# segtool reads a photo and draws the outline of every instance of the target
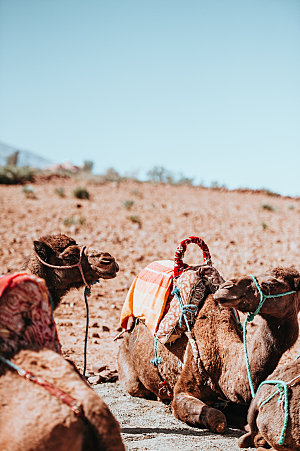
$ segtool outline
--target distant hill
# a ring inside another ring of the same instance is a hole
[[[6,165],[7,161],[7,157],[13,154],[14,152],[19,151],[17,166],[29,166],[37,168],[42,169],[54,163],[50,160],[49,160],[34,153],[26,150],[22,150],[18,148],[8,145],[0,141],[0,165]]]

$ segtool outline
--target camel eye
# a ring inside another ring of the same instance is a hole
[[[67,248],[64,251],[59,254],[59,258],[62,260],[65,265],[71,265],[76,264],[79,262],[80,256],[80,250],[75,246],[71,246]]]

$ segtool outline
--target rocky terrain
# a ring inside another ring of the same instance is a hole
[[[300,207],[299,199],[271,196],[267,192],[231,191],[198,187],[143,183],[131,181],[84,184],[81,179],[59,179],[37,181],[29,190],[19,186],[0,186],[1,228],[0,268],[2,274],[19,270],[24,259],[31,251],[33,239],[49,233],[65,233],[75,238],[79,244],[85,244],[113,254],[121,267],[116,279],[103,281],[93,287],[89,298],[90,316],[87,367],[91,382],[96,384],[115,377],[118,342],[112,340],[118,333],[120,309],[132,280],[141,269],[153,260],[173,258],[175,250],[181,240],[191,235],[200,236],[208,245],[215,265],[225,279],[233,275],[260,272],[267,268],[277,266],[294,266],[299,269]],[[64,355],[72,359],[82,371],[85,322],[85,308],[83,290],[69,292],[55,314]],[[131,443],[134,439],[127,440],[131,433],[126,426],[128,419],[118,417],[126,431],[123,435],[129,449],[178,449],[167,441],[164,448],[143,440],[143,448]],[[214,445],[189,445],[182,443],[181,449],[233,449],[228,441],[228,448],[218,442],[218,438],[207,433],[206,438],[213,441]],[[180,423],[182,432],[176,432],[178,422],[167,412],[169,424],[164,426],[167,434],[175,434],[175,438],[188,435],[185,431],[190,430]],[[184,259],[191,264],[202,263],[201,251],[191,244]],[[113,391],[115,397],[126,397],[117,384],[104,384],[99,389],[104,397]],[[91,199],[77,199],[72,193],[77,186],[86,186]],[[294,358],[300,351],[300,340],[294,348],[283,356],[284,360]],[[134,399],[140,415],[147,408]],[[204,437],[205,433],[194,430],[191,435]],[[150,430],[144,434],[156,434]],[[136,432],[141,427],[136,423]],[[240,435],[233,431],[233,437]],[[150,429],[156,427],[155,421]]]

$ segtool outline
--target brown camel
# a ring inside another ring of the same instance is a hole
[[[85,285],[89,285],[99,279],[107,279],[114,278],[119,269],[118,265],[113,257],[109,253],[96,251],[89,249],[85,254],[85,247],[80,247],[75,240],[63,234],[44,236],[34,242],[34,250],[31,256],[27,260],[23,267],[25,269],[41,278],[45,279],[52,301],[54,309],[58,306],[61,299],[71,288],[78,288]]]
[[[264,384],[260,387],[250,405],[247,418],[248,422],[247,428],[248,432],[239,439],[238,443],[241,448],[256,447],[262,450],[269,449],[269,446],[265,447],[259,445],[263,445],[265,441],[271,446],[273,450],[300,451],[300,414],[299,410],[300,406],[300,360],[278,367],[265,381],[283,381],[287,383],[288,391],[288,420],[286,430],[284,431],[284,407],[285,399],[279,392],[263,405],[261,405],[267,398],[279,389],[273,384]],[[280,395],[282,400],[278,403]]]
[[[0,278],[0,447],[1,451],[93,451],[124,451],[119,424],[106,405],[81,377],[74,365],[64,359],[57,351],[58,340],[49,302],[45,281],[32,275],[21,273],[16,275],[10,275]]]
[[[132,396],[149,397],[156,396],[165,401],[172,399],[173,415],[189,424],[201,427],[207,427],[214,432],[225,432],[227,425],[226,416],[216,406],[229,403],[226,414],[234,416],[234,410],[237,406],[238,418],[241,414],[240,407],[245,413],[251,399],[241,333],[230,306],[246,312],[254,312],[258,306],[260,297],[254,282],[250,275],[227,281],[213,296],[208,290],[204,304],[198,314],[192,331],[198,348],[195,356],[195,346],[189,345],[185,335],[173,343],[158,346],[158,352],[161,362],[156,368],[150,362],[154,355],[154,339],[148,329],[140,322],[125,337],[120,347],[118,358],[119,377],[122,384]],[[300,278],[299,272],[290,268],[278,268],[256,278],[265,293],[274,294],[282,293],[292,290],[298,290],[293,294],[267,300],[260,312],[260,321],[248,347],[250,365],[254,389],[274,370],[282,354],[294,344],[298,336],[298,322]],[[203,266],[202,271],[204,278],[206,270],[212,271],[210,266]],[[236,423],[237,418],[230,418]]]

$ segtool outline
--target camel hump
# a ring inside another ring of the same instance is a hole
[[[55,351],[60,352],[60,345],[49,299],[48,291],[44,280],[28,273],[17,273],[0,277],[0,350],[2,354],[10,355],[15,353],[21,349],[37,345],[42,347],[46,347]]]

